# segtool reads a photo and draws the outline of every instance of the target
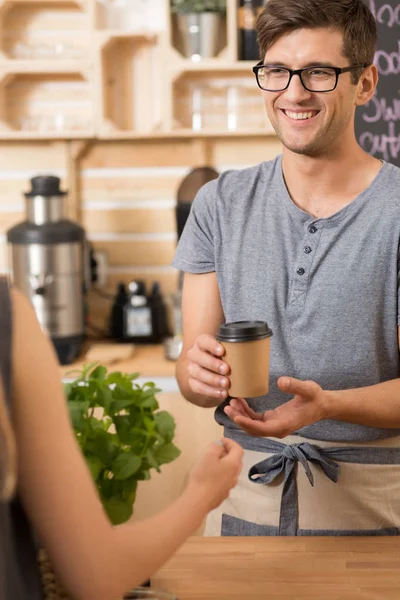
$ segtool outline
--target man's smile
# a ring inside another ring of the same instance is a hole
[[[284,115],[292,121],[309,121],[314,118],[319,114],[320,110],[299,110],[295,111],[288,109],[280,109]]]

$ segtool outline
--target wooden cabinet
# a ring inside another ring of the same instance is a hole
[[[131,4],[122,0],[0,0],[0,139],[56,139],[91,138],[110,139],[242,135],[264,135],[273,132],[265,116],[261,95],[252,72],[253,62],[238,61],[237,28],[237,0],[227,0],[227,11],[221,23],[218,49],[214,57],[193,62],[183,56],[176,15],[171,14],[169,0],[130,0]]]

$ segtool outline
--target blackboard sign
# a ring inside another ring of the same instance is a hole
[[[364,106],[356,109],[355,125],[357,139],[364,150],[376,157],[400,166],[400,4],[399,0],[365,0],[376,19],[378,32],[378,42],[374,62],[378,69],[379,75],[379,80],[376,92],[372,100]]]

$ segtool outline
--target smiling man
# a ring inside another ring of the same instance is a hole
[[[365,153],[355,139],[354,120],[355,108],[370,101],[379,78],[373,63],[377,28],[372,14],[362,0],[269,0],[257,22],[261,62],[253,68],[270,120],[283,145],[283,155],[245,170],[227,172],[200,189],[179,245],[174,264],[185,272],[183,299],[184,347],[176,369],[181,391],[189,401],[204,407],[216,407],[216,420],[225,427],[225,435],[240,442],[245,450],[244,467],[239,483],[225,504],[208,518],[207,535],[398,535],[400,531],[400,375],[398,328],[399,324],[400,170]],[[221,322],[266,320],[272,329],[269,395],[246,399],[229,397],[229,366],[215,337]]]

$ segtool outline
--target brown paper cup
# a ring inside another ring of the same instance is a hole
[[[229,364],[231,370],[229,376],[231,384],[229,390],[230,397],[254,397],[268,394],[269,388],[270,338],[272,334],[266,323],[258,322],[240,322],[238,323],[229,323],[222,326],[217,338],[225,350],[224,360]],[[257,332],[264,328],[265,333],[257,336]],[[248,339],[252,337],[256,339]]]
[[[267,394],[269,389],[269,369],[270,347],[270,338],[266,338],[261,340],[242,342],[219,342],[224,346],[226,354],[224,358],[231,368],[229,394],[233,397],[254,397]]]

